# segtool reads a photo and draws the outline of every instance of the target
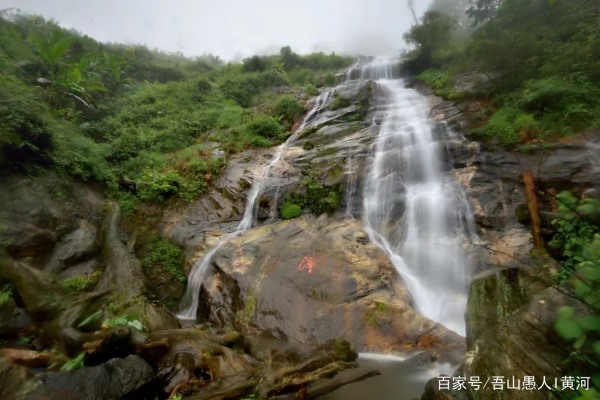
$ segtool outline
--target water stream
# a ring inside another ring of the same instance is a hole
[[[375,143],[372,165],[365,182],[363,215],[365,227],[372,240],[384,249],[403,278],[415,301],[417,309],[425,316],[464,336],[465,330],[464,313],[466,309],[467,291],[470,279],[470,269],[460,238],[470,233],[472,225],[470,207],[462,190],[444,170],[442,163],[443,144],[435,133],[433,123],[428,117],[429,109],[426,98],[413,89],[407,88],[398,75],[398,61],[378,58],[360,68],[360,79],[375,79],[379,106],[380,131]]]
[[[259,174],[254,177],[252,186],[248,194],[246,205],[243,216],[236,228],[234,232],[224,235],[215,246],[201,259],[196,262],[189,273],[187,287],[177,317],[183,320],[195,320],[199,301],[200,289],[208,271],[212,259],[216,252],[225,244],[249,229],[255,224],[257,216],[257,200],[271,176],[271,172],[276,164],[285,157],[285,153],[290,143],[297,139],[298,133],[302,132],[306,126],[323,108],[333,93],[332,89],[321,93],[318,97],[313,108],[306,116],[298,129],[282,144],[276,150],[273,157],[267,165],[263,166]]]

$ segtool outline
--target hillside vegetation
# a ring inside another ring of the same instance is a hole
[[[481,138],[497,140],[504,146],[512,147],[532,142],[560,139],[581,132],[597,129],[600,124],[600,3],[593,0],[493,0],[463,1],[460,8],[448,1],[437,0],[417,25],[404,36],[415,48],[409,55],[411,70],[443,96],[454,100],[469,96],[485,100],[488,105],[477,117],[480,127],[478,132]],[[461,73],[478,73],[483,84],[468,93],[454,86]],[[466,16],[458,9],[467,10]]]
[[[163,201],[174,196],[189,200],[203,192],[220,173],[230,154],[252,147],[268,147],[284,141],[302,113],[305,97],[316,94],[318,86],[334,84],[336,72],[351,62],[350,58],[319,53],[301,56],[285,46],[278,55],[249,57],[241,63],[226,63],[212,55],[191,58],[149,50],[145,47],[104,44],[35,16],[10,15],[5,12],[0,21],[0,164],[2,170],[32,173],[37,169],[49,169],[85,180],[100,182],[121,198],[124,205],[131,206],[137,199]]]

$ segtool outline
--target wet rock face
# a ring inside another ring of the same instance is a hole
[[[360,223],[356,220],[330,221],[326,219],[303,218],[269,225],[251,230],[239,238],[223,246],[213,259],[213,272],[205,282],[206,298],[204,304],[210,304],[211,313],[202,313],[212,322],[220,324],[229,321],[243,331],[259,332],[295,343],[318,345],[334,338],[345,338],[361,351],[409,352],[416,350],[430,350],[441,353],[462,348],[462,338],[438,324],[424,318],[413,309],[409,295],[387,257],[376,245],[367,242]]]
[[[3,189],[0,193],[0,241],[12,257],[26,261],[37,267],[43,267],[48,260],[57,243],[61,244],[66,253],[57,256],[55,264],[60,267],[64,263],[71,265],[97,251],[93,244],[94,233],[86,229],[93,225],[97,225],[101,219],[101,207],[102,197],[98,191],[87,185],[70,183],[52,175],[29,178],[14,176],[3,177],[1,185]]]
[[[124,398],[131,398],[154,380],[155,373],[151,366],[140,357],[135,355],[122,359],[114,359],[95,367],[91,367],[76,371],[66,372],[60,372],[41,377],[37,386],[25,399],[30,400],[43,400],[47,399],[78,400],[82,398],[98,400],[116,400]]]

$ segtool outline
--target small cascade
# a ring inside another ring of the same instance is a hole
[[[314,118],[319,114],[328,103],[331,98],[332,98],[334,93],[334,89],[330,89],[325,91],[324,91],[318,96],[314,106],[309,112],[304,119],[302,123],[296,132],[301,132],[305,129],[308,124],[312,122]]]
[[[346,214],[349,218],[353,218],[352,211],[352,207],[357,187],[357,178],[356,173],[353,166],[353,155],[348,153],[345,173],[347,177],[347,181],[345,190],[346,208]]]
[[[390,79],[399,78],[401,73],[401,63],[398,61],[392,61],[391,63],[389,58],[377,57],[362,57],[346,71],[346,81],[359,79],[363,80],[368,79],[376,80],[381,79]]]
[[[362,67],[361,78],[375,79],[381,106],[379,111],[381,122],[380,131],[375,143],[372,166],[366,179],[364,193],[364,219],[365,227],[372,240],[384,249],[403,278],[415,301],[418,310],[426,316],[461,334],[465,333],[464,313],[466,309],[467,291],[470,280],[470,267],[460,239],[473,233],[470,208],[463,191],[443,170],[442,159],[443,145],[433,133],[433,123],[428,119],[429,108],[425,98],[413,89],[406,88],[397,74],[399,70],[397,61],[377,58]]]
[[[325,106],[333,94],[333,90],[329,90],[322,93],[317,99],[315,105],[306,116],[298,129],[282,144],[277,149],[269,163],[263,167],[260,173],[254,178],[253,183],[247,197],[247,201],[243,216],[236,228],[235,231],[224,236],[220,240],[204,257],[195,263],[188,277],[188,283],[178,316],[181,320],[195,320],[198,306],[200,290],[202,284],[205,278],[212,259],[216,252],[225,244],[249,229],[255,224],[257,218],[258,208],[257,199],[271,176],[271,172],[276,164],[285,157],[285,153],[290,143],[296,140],[297,136],[306,126]]]

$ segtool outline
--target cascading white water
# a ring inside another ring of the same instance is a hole
[[[418,310],[426,316],[463,335],[465,331],[464,315],[466,304],[470,271],[467,258],[459,240],[460,236],[471,233],[470,208],[462,190],[442,169],[441,157],[443,146],[434,138],[433,124],[428,117],[429,108],[425,98],[414,90],[405,87],[403,82],[394,72],[399,62],[387,59],[376,59],[362,67],[361,78],[366,79],[375,79],[381,107],[381,127],[375,146],[372,166],[365,182],[364,197],[364,222],[371,239],[386,251],[411,292]]]
[[[235,231],[222,237],[215,247],[211,250],[201,259],[195,263],[188,277],[188,282],[185,294],[177,317],[183,320],[195,320],[199,301],[200,288],[208,270],[211,261],[214,255],[224,244],[252,227],[256,219],[256,212],[257,200],[271,174],[273,167],[285,156],[285,152],[291,142],[296,139],[297,134],[295,133],[288,138],[285,142],[278,147],[271,160],[254,179],[253,184],[248,195],[247,201],[243,216],[236,228]],[[329,90],[320,94],[314,106],[304,119],[302,123],[296,132],[301,132],[305,128],[307,123],[319,113],[332,95],[333,91]]]
[[[200,288],[208,270],[211,261],[214,255],[223,245],[242,233],[251,228],[255,220],[255,211],[257,199],[272,169],[278,161],[282,158],[286,148],[294,135],[292,135],[284,143],[279,146],[270,162],[264,167],[259,175],[255,177],[253,184],[248,195],[247,201],[244,213],[242,218],[237,226],[235,231],[224,236],[213,249],[208,252],[202,259],[195,263],[188,277],[188,282],[185,295],[183,299],[180,312],[177,316],[181,319],[191,320],[195,320],[199,301]]]
[[[297,130],[297,132],[302,132],[306,128],[307,124],[311,122],[314,118],[314,117],[320,113],[334,94],[334,89],[331,89],[324,91],[318,96],[314,106],[309,112],[304,119],[302,123]]]
[[[347,175],[347,179],[345,192],[346,206],[346,215],[351,218],[353,217],[352,212],[352,206],[356,190],[357,185],[356,172],[354,169],[352,160],[353,158],[352,154],[348,154],[347,162],[345,174]]]

